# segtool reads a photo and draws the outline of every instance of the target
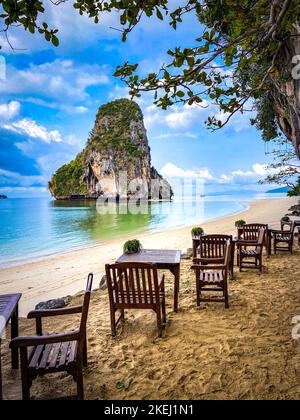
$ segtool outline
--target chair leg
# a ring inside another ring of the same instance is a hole
[[[262,272],[263,267],[262,260],[262,256],[260,256],[259,261],[259,270],[261,274]]]
[[[162,337],[162,325],[161,310],[160,306],[157,306],[156,309],[157,319],[157,323],[158,333],[159,337]]]
[[[116,335],[116,324],[115,313],[114,309],[111,309],[111,333],[114,338]]]
[[[30,400],[30,390],[31,384],[28,373],[28,363],[27,348],[21,348],[20,352],[21,354],[21,367],[22,387],[22,397],[24,401],[26,401]]]
[[[121,310],[121,319],[123,323],[125,320],[125,310]]]
[[[83,372],[83,366],[81,361],[78,361],[76,377],[77,387],[77,399],[80,400],[84,400],[84,391]]]
[[[226,286],[224,289],[225,304],[225,308],[228,309],[229,309],[229,301],[228,290]]]
[[[196,283],[196,291],[197,307],[200,307],[201,299],[201,289],[199,280],[197,278]]]
[[[167,322],[166,309],[166,303],[165,298],[162,303],[162,320],[164,324]]]
[[[88,366],[88,362],[87,345],[87,338],[86,336],[84,341],[83,356],[83,364],[84,368],[87,368]]]

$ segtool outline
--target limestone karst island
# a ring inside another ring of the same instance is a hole
[[[101,106],[97,114],[95,123],[85,148],[74,160],[58,169],[49,183],[50,193],[58,200],[83,199],[96,199],[103,196],[109,198],[126,199],[137,193],[137,188],[144,188],[139,196],[149,199],[171,199],[173,195],[171,186],[157,171],[151,164],[151,158],[150,149],[144,124],[142,111],[136,103],[127,99],[120,99]],[[139,181],[138,185],[130,186],[134,180]],[[123,181],[122,176],[127,177]]]
[[[100,418],[116,414],[120,419],[162,417],[201,418],[204,400],[300,400],[300,4],[300,0],[158,0],[152,1],[102,0],[0,0],[0,400],[95,400]]]

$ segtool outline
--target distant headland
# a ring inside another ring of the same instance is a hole
[[[7,199],[8,197],[4,195],[0,195],[0,199]]]

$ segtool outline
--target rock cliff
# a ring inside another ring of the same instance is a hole
[[[101,106],[96,117],[96,121],[85,148],[74,160],[58,169],[49,183],[49,188],[52,195],[58,200],[77,199],[81,198],[88,199],[96,199],[100,197],[123,199],[139,196],[144,199],[172,199],[172,191],[170,186],[151,165],[151,155],[141,109],[136,103],[126,99],[120,99]]]

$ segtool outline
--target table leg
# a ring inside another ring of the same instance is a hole
[[[174,312],[178,312],[179,293],[180,285],[180,265],[177,266],[171,269],[171,271],[174,276],[175,283],[174,288]]]
[[[2,374],[1,359],[1,336],[0,339],[0,402],[3,398],[2,389]]]
[[[197,258],[197,251],[198,243],[194,238],[193,243],[193,258]]]
[[[17,338],[19,335],[19,315],[18,304],[16,308],[16,309],[11,319],[11,339]],[[19,356],[18,349],[12,349],[11,355],[12,357],[12,369],[16,369],[15,370],[19,368]]]

